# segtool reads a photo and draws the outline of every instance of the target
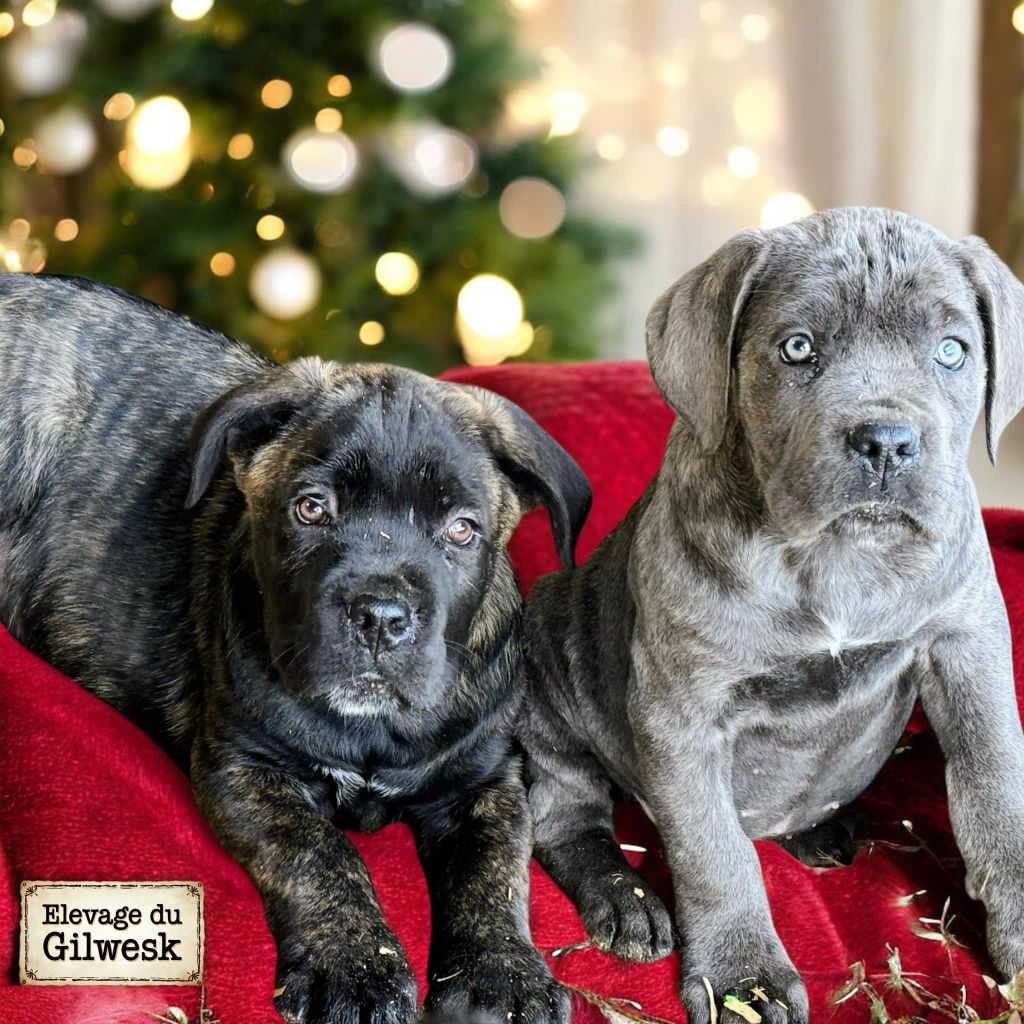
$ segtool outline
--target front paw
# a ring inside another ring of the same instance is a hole
[[[354,942],[326,940],[305,940],[299,937],[287,939],[279,945],[275,1006],[282,1017],[292,1024],[413,1024],[417,1010],[416,982],[399,943],[388,931],[368,941]]]
[[[809,1013],[806,988],[775,935],[761,936],[726,928],[712,932],[712,941],[697,939],[692,945],[687,938],[684,948],[681,992],[690,1024],[709,1024],[716,1019],[724,1024],[741,1024],[755,1020],[754,1013],[765,1024],[807,1024]]]
[[[555,981],[541,955],[528,943],[514,939],[505,949],[489,951],[474,947],[451,951],[440,959],[440,966],[431,972],[430,990],[425,1005],[425,1021],[429,1024],[569,1024],[570,1004],[568,993]]]
[[[664,904],[640,875],[627,867],[606,875],[587,876],[576,894],[576,904],[584,925],[594,945],[623,959],[644,962],[658,961],[673,951],[673,930],[672,919]]]

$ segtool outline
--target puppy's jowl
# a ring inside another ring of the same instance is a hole
[[[189,764],[197,798],[222,842],[256,880],[278,948],[279,1008],[289,1021],[408,1023],[416,1014],[416,984],[401,948],[383,920],[367,870],[340,828],[370,830],[401,818],[414,832],[430,888],[433,914],[429,1008],[439,1018],[463,1021],[483,1011],[502,1021],[553,1022],[567,1017],[567,1003],[529,939],[527,920],[529,829],[518,765],[510,750],[511,723],[517,711],[520,599],[505,545],[525,508],[545,503],[566,564],[589,505],[589,488],[573,460],[522,411],[495,395],[392,368],[336,365],[308,359],[277,368],[238,343],[115,290],[76,280],[3,275],[0,283],[0,616],[17,638],[144,726]]]
[[[648,319],[648,348],[656,382],[678,415],[659,475],[628,516],[584,567],[542,580],[528,606],[525,639],[533,691],[524,732],[539,858],[575,901],[595,942],[626,957],[654,960],[671,947],[671,919],[624,861],[611,832],[611,782],[641,798],[662,834],[675,888],[675,919],[682,942],[682,994],[694,1024],[712,1019],[706,978],[718,1003],[731,991],[748,1001],[758,987],[769,998],[754,1005],[769,1021],[806,1021],[807,993],[774,929],[752,839],[774,837],[802,856],[849,852],[849,837],[830,818],[869,784],[893,749],[919,696],[944,751],[953,829],[967,867],[968,891],[986,906],[989,953],[1004,976],[1024,969],[1024,740],[1015,699],[1008,623],[966,463],[972,426],[984,406],[992,455],[1002,431],[1024,402],[1024,288],[980,240],[956,241],[891,210],[833,210],[774,231],[742,233],[658,300]]]

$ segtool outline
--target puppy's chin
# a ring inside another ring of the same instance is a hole
[[[414,708],[413,704],[377,672],[369,672],[326,688],[322,692],[322,698],[327,707],[337,715],[363,717],[389,717],[408,712]]]
[[[378,666],[344,665],[332,661],[324,666],[309,666],[304,670],[296,671],[296,666],[282,674],[284,685],[292,694],[314,706],[325,708],[340,716],[396,718],[405,715],[416,715],[430,710],[446,687],[450,674],[447,664],[404,664],[400,670],[390,673]]]
[[[927,525],[919,516],[897,504],[882,502],[870,502],[843,510],[827,524],[826,531],[836,536],[846,538],[858,543],[883,546],[921,537],[931,537],[931,532]]]

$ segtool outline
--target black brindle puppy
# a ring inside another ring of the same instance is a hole
[[[0,617],[18,639],[140,724],[189,765],[197,799],[220,839],[255,879],[278,945],[278,1007],[289,1021],[405,1023],[416,1015],[415,979],[379,908],[367,870],[341,828],[369,831],[400,819],[412,826],[431,892],[433,919],[428,1010],[445,1020],[556,1021],[567,1018],[567,1001],[530,942],[527,918],[530,832],[519,770],[508,739],[517,707],[519,595],[505,546],[524,510],[541,502],[548,507],[561,557],[568,564],[591,498],[586,480],[572,459],[522,411],[498,396],[390,367],[331,364],[310,358],[275,367],[243,345],[114,289],[75,279],[0,275]]]

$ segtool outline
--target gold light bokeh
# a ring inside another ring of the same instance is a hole
[[[108,98],[103,107],[103,114],[108,120],[119,121],[126,119],[132,114],[135,108],[135,100],[131,95],[125,92],[118,92]]]
[[[171,0],[171,11],[175,16],[184,21],[196,21],[205,16],[212,9],[214,0]]]
[[[411,293],[419,285],[420,273],[417,263],[408,253],[393,251],[382,254],[378,259],[375,266],[375,276],[382,289],[389,294],[399,296]]]
[[[327,88],[330,95],[341,98],[350,95],[352,91],[352,87],[351,80],[345,74],[338,74],[331,77],[328,81]]]
[[[261,91],[261,102],[270,109],[280,109],[288,105],[293,95],[293,90],[290,83],[282,79],[272,79],[265,84]]]
[[[252,154],[254,147],[252,136],[247,133],[239,133],[232,136],[227,145],[227,153],[230,158],[237,160],[241,160],[246,158]]]
[[[32,28],[43,26],[52,20],[56,11],[56,0],[29,0],[22,11],[22,20],[25,25]]]
[[[221,251],[216,253],[211,257],[209,266],[212,273],[219,277],[226,277],[231,275],[236,269],[236,259],[232,254],[226,251]]]
[[[380,344],[384,340],[385,332],[383,325],[379,322],[374,320],[363,322],[359,329],[358,336],[361,343],[367,346],[375,346]]]
[[[276,215],[268,214],[261,217],[258,221],[256,227],[256,232],[259,237],[264,240],[271,241],[278,239],[283,235],[285,228],[285,224],[282,218]]]
[[[78,236],[79,230],[78,222],[71,218],[63,218],[57,222],[54,228],[54,236],[58,241],[65,242],[69,242],[73,240]]]
[[[343,123],[343,116],[341,112],[334,108],[326,107],[318,111],[315,117],[314,122],[317,129],[322,132],[335,132],[341,130]]]

